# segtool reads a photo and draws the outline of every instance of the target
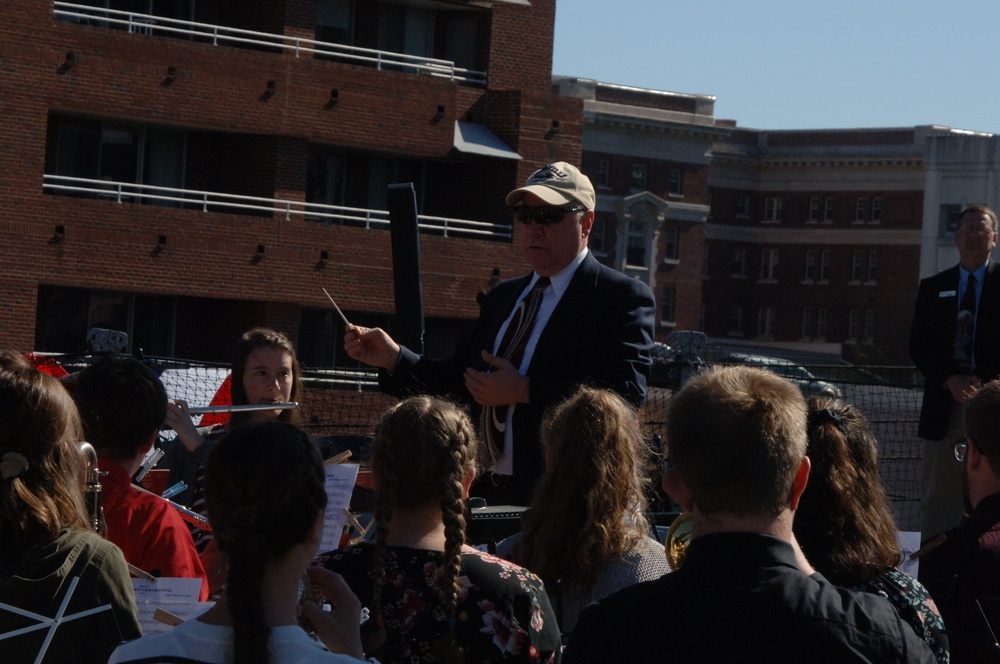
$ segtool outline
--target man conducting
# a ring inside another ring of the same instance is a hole
[[[632,586],[584,609],[565,653],[564,662],[811,662],[935,662],[932,651],[911,627],[901,621],[888,601],[874,595],[839,589],[809,567],[794,541],[791,523],[808,478],[806,404],[796,385],[762,369],[740,366],[716,369],[693,378],[669,403],[666,448],[671,462],[663,476],[664,488],[692,514],[692,537],[681,569],[655,580]]]
[[[590,180],[571,164],[557,161],[538,170],[505,198],[522,227],[521,244],[532,273],[498,283],[488,294],[470,337],[460,344],[451,358],[438,360],[420,356],[400,345],[381,329],[352,327],[345,336],[345,349],[351,357],[380,369],[380,387],[397,397],[415,393],[443,394],[472,407],[492,465],[478,480],[472,491],[492,503],[529,504],[534,485],[544,466],[538,431],[544,411],[584,382],[615,391],[637,407],[644,402],[651,360],[655,307],[652,293],[645,284],[600,264],[586,247],[594,222],[596,195]]]

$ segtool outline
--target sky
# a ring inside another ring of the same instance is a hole
[[[715,96],[715,118],[737,121],[738,126],[759,129],[803,129],[897,127],[937,124],[959,129],[1000,134],[1000,0],[906,0],[557,0],[553,66],[553,74],[650,89]]]

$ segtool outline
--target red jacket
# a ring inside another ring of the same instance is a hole
[[[155,576],[189,578],[201,578],[203,582],[199,600],[207,601],[209,593],[207,577],[188,528],[174,508],[166,501],[133,488],[126,470],[119,464],[104,457],[99,457],[99,469],[108,474],[101,478],[103,508],[108,531],[107,538],[121,549],[127,561],[134,566]]]

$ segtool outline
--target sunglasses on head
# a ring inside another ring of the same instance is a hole
[[[532,220],[541,225],[550,225],[559,222],[566,214],[585,211],[583,207],[564,208],[553,206],[514,206],[514,212],[515,218],[522,223],[527,224]]]

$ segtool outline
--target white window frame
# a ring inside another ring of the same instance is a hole
[[[865,197],[856,197],[854,223],[864,223],[868,205],[867,198]]]
[[[850,284],[857,284],[861,283],[863,272],[863,250],[859,249],[855,249],[852,253],[851,272]]]
[[[773,282],[777,281],[777,271],[779,256],[777,248],[766,248],[761,250],[761,266],[759,278],[759,282]]]
[[[816,250],[807,250],[805,256],[805,268],[803,280],[808,283],[814,282],[816,277]]]
[[[764,221],[768,223],[780,223],[782,220],[782,215],[783,201],[782,197],[770,196],[765,198]]]

